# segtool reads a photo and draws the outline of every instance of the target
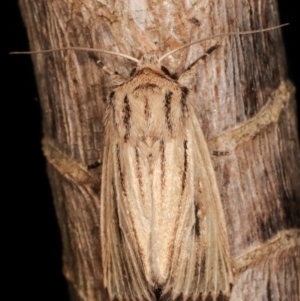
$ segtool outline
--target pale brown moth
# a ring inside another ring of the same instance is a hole
[[[166,68],[160,64],[163,59],[174,52],[205,40],[203,39],[174,50],[158,59],[155,55],[146,54],[139,60],[128,56],[107,51],[76,47],[38,51],[34,53],[47,52],[68,49],[96,51],[123,56],[136,62],[138,66],[128,80],[106,68],[102,67],[112,78],[116,86],[109,95],[105,119],[105,138],[103,156],[100,207],[101,250],[104,284],[108,291],[110,300],[184,300],[228,300],[233,282],[233,277],[226,224],[218,187],[208,148],[193,106],[195,101],[187,85],[195,75],[200,65],[219,46],[213,46],[176,80],[172,78]],[[281,26],[261,30],[217,35],[213,37],[248,34],[275,29]]]

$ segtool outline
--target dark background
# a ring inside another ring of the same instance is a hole
[[[28,50],[26,32],[20,16],[16,0],[4,1],[5,9],[1,12],[7,14],[7,19],[1,18],[3,37],[8,39],[1,45],[1,70],[4,70],[2,80],[4,92],[2,98],[2,133],[4,137],[4,155],[2,155],[2,165],[4,169],[4,196],[2,200],[2,229],[5,239],[3,250],[8,253],[4,255],[4,265],[7,284],[9,295],[8,300],[18,300],[27,299],[31,301],[68,301],[67,286],[62,274],[61,249],[60,236],[45,168],[45,160],[41,151],[41,140],[42,136],[41,123],[41,115],[31,61],[29,56],[9,56],[7,52],[15,50]],[[290,26],[283,29],[283,34],[289,69],[289,77],[300,90],[300,49],[299,34],[300,30],[299,21],[299,9],[295,0],[279,0],[281,23],[289,22]],[[296,99],[299,99],[299,91]]]

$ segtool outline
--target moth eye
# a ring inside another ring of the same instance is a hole
[[[132,71],[130,73],[130,77],[134,75],[136,71],[136,68],[132,69]]]
[[[167,68],[163,66],[161,66],[161,71],[166,75],[175,80],[179,79],[177,78],[179,77],[175,74],[171,74]]]
[[[161,65],[161,70],[167,75],[170,77],[171,77],[171,75],[169,71],[166,67],[162,66]]]

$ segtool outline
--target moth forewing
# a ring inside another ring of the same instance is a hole
[[[185,300],[190,296],[202,296],[203,300],[210,294],[214,300],[222,290],[223,295],[229,296],[230,292],[230,285],[233,281],[232,277],[229,250],[225,220],[222,208],[218,189],[208,150],[206,146],[203,142],[205,141],[198,121],[192,107],[189,107],[189,116],[186,130],[187,134],[188,162],[190,164],[189,179],[187,183],[187,191],[184,201],[185,204],[191,203],[191,209],[190,214],[180,215],[188,225],[189,232],[182,227],[183,238],[182,243],[175,241],[175,246],[178,250],[179,256],[177,260],[174,258],[172,277],[170,280],[170,284],[166,286],[166,290],[172,287],[172,300],[182,293]]]

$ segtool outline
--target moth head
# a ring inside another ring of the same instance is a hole
[[[158,58],[156,54],[153,54],[145,53],[138,62],[136,67],[131,71],[130,76],[131,77],[136,75],[136,73],[145,68],[153,70],[157,73],[159,73],[167,76],[171,78],[175,79],[173,75],[168,71],[168,69],[161,65]]]
[[[157,56],[154,54],[144,54],[140,60],[138,64],[138,66],[150,64],[159,64]]]
[[[163,71],[160,63],[157,56],[154,54],[150,54],[146,53],[148,54],[144,54],[139,61],[136,68],[135,67],[135,72],[139,72],[138,71],[146,68],[149,69],[153,70],[158,73],[162,73],[165,74]]]

